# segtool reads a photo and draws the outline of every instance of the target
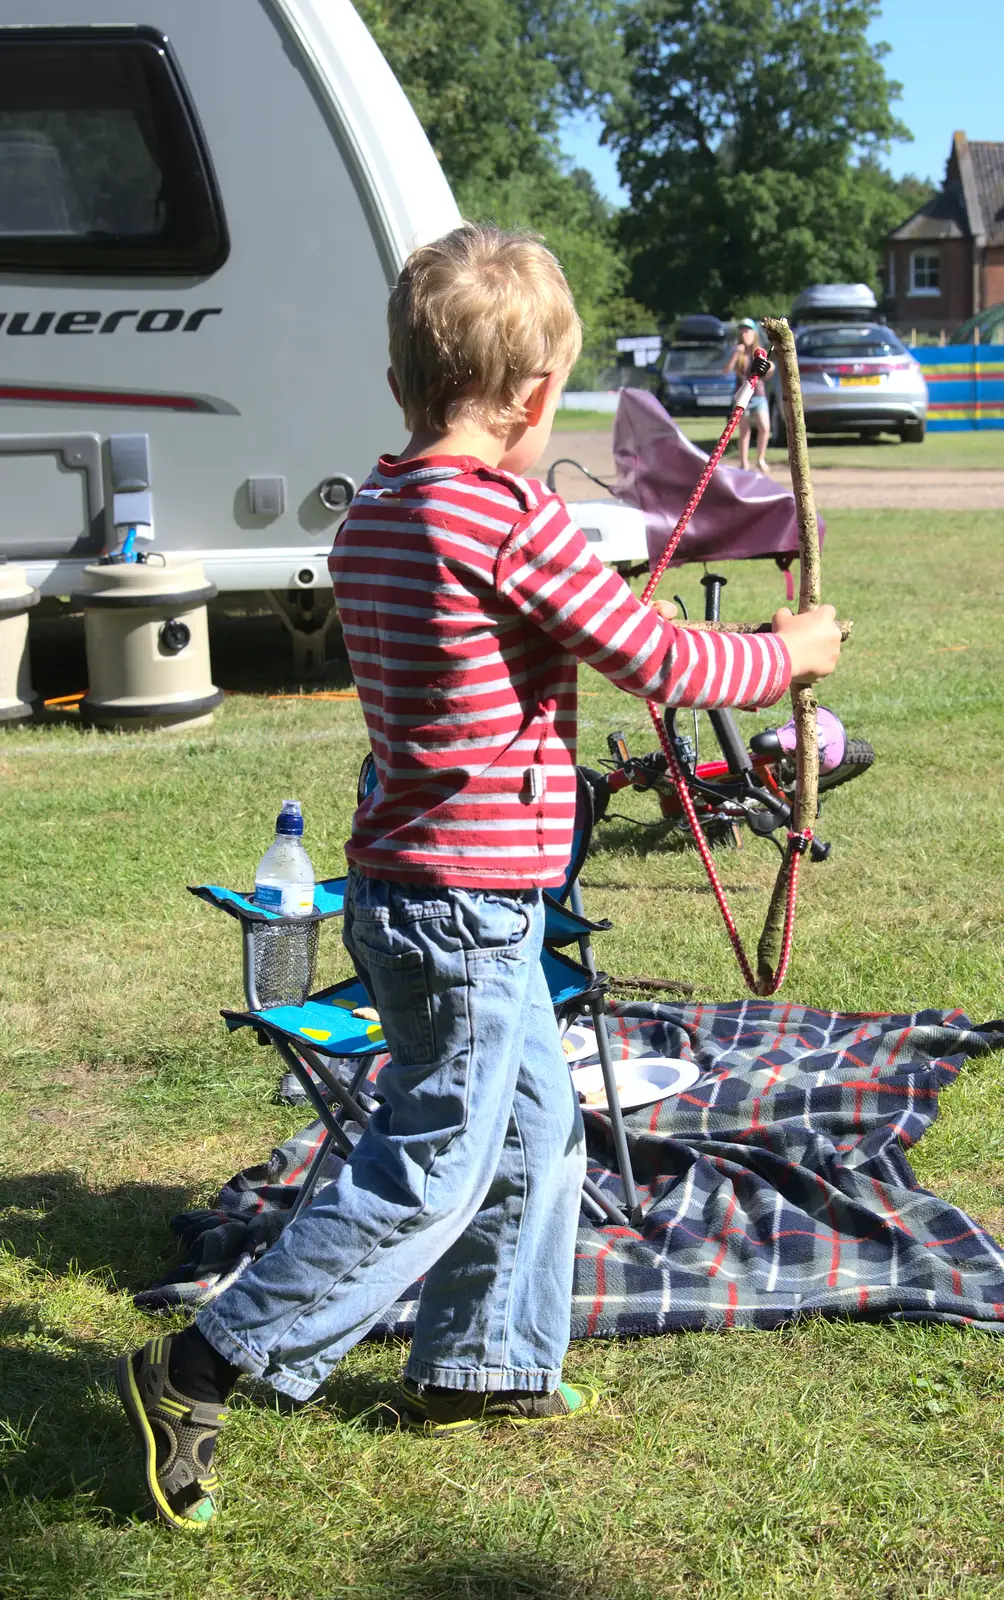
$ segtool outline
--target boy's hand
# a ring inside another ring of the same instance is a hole
[[[783,639],[791,660],[791,683],[797,686],[810,684],[831,674],[838,661],[841,643],[840,629],[836,622],[835,608],[831,605],[822,605],[813,611],[795,615],[787,608],[778,609],[772,620],[773,631]]]
[[[678,606],[672,602],[655,600],[650,602],[652,610],[665,621],[673,621],[678,615]]]

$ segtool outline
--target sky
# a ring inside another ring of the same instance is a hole
[[[892,48],[884,63],[887,76],[902,83],[903,93],[894,110],[915,136],[912,143],[893,145],[887,163],[896,177],[912,173],[940,184],[954,131],[961,128],[972,140],[1004,141],[1004,95],[1000,92],[1004,62],[1004,0],[957,0],[949,7],[941,0],[883,0],[880,16],[869,32],[872,40],[887,42]],[[577,117],[565,123],[561,146],[574,163],[589,169],[603,195],[615,203],[626,204],[627,196],[619,186],[614,156],[599,144],[600,123],[592,118]]]

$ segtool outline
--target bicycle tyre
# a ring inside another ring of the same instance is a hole
[[[578,770],[592,791],[593,803],[593,820],[595,824],[603,819],[608,809],[611,797],[608,774],[596,770],[585,766],[580,766]]]
[[[819,776],[819,794],[824,793],[843,785],[866,772],[875,761],[875,751],[869,742],[862,740],[848,740],[843,761],[833,772]]]

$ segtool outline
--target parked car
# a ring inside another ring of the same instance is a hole
[[[875,296],[867,284],[816,284],[803,291],[794,301],[789,317],[790,325],[795,328],[801,325],[833,320],[844,322],[874,322],[880,320]]]
[[[921,443],[924,439],[929,393],[920,365],[888,326],[874,322],[835,321],[811,323],[797,328],[795,339],[807,431],[814,432],[856,432],[863,438],[876,438],[883,432],[898,433],[904,443]],[[781,447],[787,441],[777,369],[767,381],[772,443]]]
[[[693,315],[681,319],[672,340],[662,354],[655,393],[666,410],[675,417],[688,415],[728,413],[732,404],[734,379],[724,373],[732,345],[731,326],[710,315]]]

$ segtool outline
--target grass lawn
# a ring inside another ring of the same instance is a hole
[[[570,410],[560,409],[555,415],[553,429],[558,432],[583,431],[605,431],[612,427],[614,413],[595,410]]]
[[[435,1444],[373,1427],[373,1404],[392,1395],[402,1353],[388,1344],[357,1348],[313,1408],[283,1418],[252,1394],[240,1398],[220,1459],[230,1499],[208,1542],[181,1541],[135,1517],[142,1498],[132,1440],[109,1387],[114,1356],[151,1333],[129,1298],[175,1259],[166,1218],[210,1198],[230,1172],[264,1156],[303,1116],[272,1104],[275,1057],[223,1029],[217,1008],[240,1000],[237,928],[184,894],[190,881],[249,882],[283,795],[302,797],[314,866],[337,873],[365,734],[355,702],[270,699],[248,687],[287,670],[277,623],[245,624],[243,655],[228,642],[217,663],[217,680],[236,689],[215,727],[186,736],[101,736],[64,724],[0,737],[0,1486],[0,1592],[6,1600],[321,1600],[331,1597],[604,1600],[801,1596],[982,1597],[1004,1594],[1004,1347],[990,1336],[947,1329],[812,1322],[773,1334],[694,1335],[573,1346],[567,1371],[602,1387],[601,1411],[574,1429]],[[789,996],[842,1009],[961,1005],[978,1021],[1001,1013],[1004,824],[1000,775],[1003,571],[996,514],[835,513],[829,521],[824,592],[858,627],[828,698],[879,753],[874,771],[832,798],[819,830],[835,844],[831,863],[807,868]],[[740,983],[695,856],[649,848],[625,825],[610,824],[585,872],[587,910],[615,920],[601,953],[608,969],[689,978],[704,997],[736,997]],[[1000,1060],[968,1065],[915,1159],[922,1180],[1004,1236],[1004,1103]],[[616,726],[638,750],[651,748],[644,709],[584,671],[582,758],[595,763]],[[721,858],[742,926],[755,940],[776,858],[767,844]],[[775,569],[757,562],[736,570],[725,598],[732,615],[769,615],[782,593]],[[323,977],[339,976],[347,963],[330,928],[322,942]],[[684,568],[671,586],[696,599],[698,572]]]
[[[810,455],[813,466],[910,470],[918,468],[949,470],[993,469],[1004,470],[1004,430],[988,430],[959,433],[929,433],[921,446],[904,444],[892,435],[884,435],[876,442],[863,443],[855,436],[810,436]],[[591,431],[606,432],[612,428],[614,415],[600,411],[558,411],[554,428],[559,432]],[[678,418],[684,433],[708,453],[715,447],[726,419],[718,416],[712,418]],[[768,452],[768,462],[786,461],[786,451],[770,448]],[[725,458],[736,465],[739,445],[734,439]]]

